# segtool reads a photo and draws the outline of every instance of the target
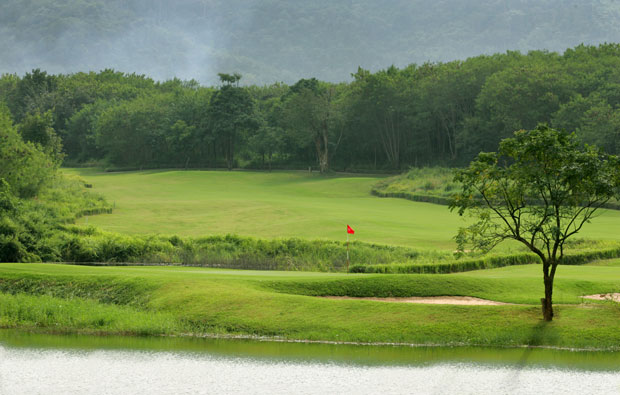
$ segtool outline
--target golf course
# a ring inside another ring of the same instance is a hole
[[[347,223],[355,229],[355,240],[373,243],[405,246],[418,249],[454,251],[456,247],[454,239],[458,228],[466,225],[468,220],[442,205],[410,201],[396,198],[379,198],[369,194],[372,186],[385,177],[366,175],[323,176],[317,173],[299,172],[158,171],[106,173],[95,169],[65,169],[66,174],[79,175],[93,185],[93,191],[101,194],[114,205],[113,215],[99,215],[79,219],[78,224],[96,226],[104,230],[128,234],[155,234],[193,236],[233,234],[266,238],[299,238],[345,241]],[[620,211],[602,210],[600,215],[580,233],[580,237],[593,240],[620,241]],[[509,249],[510,245],[506,243],[499,249]]]
[[[620,344],[620,304],[611,300],[590,300],[582,296],[620,293],[620,258],[559,267],[554,288],[555,318],[551,323],[540,320],[540,299],[544,294],[539,263],[449,274],[375,274],[240,270],[174,266],[89,266],[31,263],[4,263],[0,265],[0,326],[52,333],[207,336],[232,336],[356,343],[392,343],[438,345],[537,346],[588,349],[617,350]],[[442,205],[371,196],[369,190],[382,177],[350,175],[323,176],[306,172],[153,171],[108,173],[92,169],[63,169],[66,174],[79,175],[114,206],[112,213],[82,217],[76,222],[77,228],[93,228],[126,235],[178,235],[179,239],[211,235],[233,234],[261,239],[296,238],[325,242],[345,240],[347,223],[357,232],[351,236],[360,242],[430,251],[436,257],[451,256],[456,247],[453,235],[468,222]],[[604,242],[609,247],[620,241],[620,212],[604,209],[582,232],[583,244]],[[380,298],[441,297],[473,297],[501,303],[497,305],[462,305],[388,302]],[[516,244],[499,247],[499,254],[524,253]]]

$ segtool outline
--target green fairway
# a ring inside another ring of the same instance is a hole
[[[346,237],[345,226],[349,223],[356,231],[355,240],[401,245],[419,248],[452,250],[456,247],[453,238],[459,226],[463,226],[464,220],[441,205],[413,202],[402,199],[373,197],[369,193],[371,186],[380,179],[376,177],[341,176],[327,177],[301,172],[160,171],[105,173],[90,169],[65,169],[67,173],[78,174],[94,185],[94,189],[116,204],[112,215],[100,215],[81,219],[79,223],[98,226],[106,230],[124,233],[142,233],[177,234],[183,236],[213,235],[230,233],[268,238],[277,237],[300,237],[310,239],[327,239],[342,240]],[[608,240],[620,240],[620,212],[608,211],[584,228],[584,237]]]
[[[415,344],[486,345],[503,346],[528,345],[620,349],[620,306],[614,302],[583,301],[582,295],[620,292],[620,260],[610,260],[582,266],[560,266],[554,288],[555,318],[551,323],[541,321],[540,299],[543,295],[541,265],[527,265],[451,274],[362,274],[225,270],[188,267],[91,267],[36,264],[0,264],[0,327],[57,332],[147,335],[212,334],[262,336],[306,340],[361,342],[401,342]],[[452,238],[464,221],[445,206],[370,196],[369,190],[378,177],[332,176],[292,172],[156,171],[115,173],[68,169],[68,173],[79,174],[115,205],[114,213],[79,219],[81,224],[95,225],[104,229],[129,234],[177,234],[183,237],[232,233],[263,238],[284,237],[331,240],[344,240],[346,223],[354,227],[356,240],[409,246],[423,249],[451,251],[456,247]],[[511,304],[498,306],[421,305],[361,300],[332,300],[320,296],[389,297],[428,296],[471,296]],[[620,216],[618,211],[603,211],[581,235],[600,240],[620,240]],[[124,245],[121,238],[115,245],[122,249]]]
[[[323,177],[315,173],[291,172],[162,171],[119,173],[100,173],[90,170],[72,170],[94,184],[94,190],[101,193],[116,204],[113,215],[102,215],[88,218],[88,223],[112,231],[127,233],[155,233],[199,236],[230,233],[268,238],[277,237],[295,237],[343,240],[347,223],[356,230],[355,240],[429,248],[454,249],[452,238],[462,220],[444,206],[411,202],[399,199],[381,199],[368,194],[377,177]]]
[[[2,290],[0,308],[0,326],[47,331],[98,333],[157,334],[207,333],[238,334],[303,339],[366,342],[401,342],[423,344],[538,345],[574,347],[620,348],[620,334],[617,330],[620,308],[614,303],[581,302],[580,295],[620,291],[620,269],[617,265],[562,267],[557,282],[557,318],[549,324],[541,321],[538,299],[542,293],[539,264],[452,275],[360,275],[278,272],[240,271],[174,267],[89,267],[37,264],[0,264],[0,286]],[[370,301],[322,299],[311,295],[388,296],[421,296],[454,295],[473,296],[519,304],[499,306],[461,306],[405,304]]]

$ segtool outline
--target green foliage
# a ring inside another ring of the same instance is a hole
[[[257,124],[253,100],[245,88],[234,85],[239,81],[242,75],[236,74],[232,75],[220,74],[220,78],[225,83],[211,98],[209,105],[209,121],[214,139],[223,141],[224,153],[228,170],[232,169],[234,164],[235,148],[239,144],[239,140],[245,140],[246,137],[240,134],[256,128]]]
[[[25,294],[12,295],[8,294],[0,294],[0,328],[17,328],[31,330],[42,330],[56,333],[60,332],[94,334],[116,333],[142,336],[167,334],[173,330],[182,331],[182,324],[175,322],[171,315],[154,312],[146,312],[132,307],[103,305],[91,300],[75,299],[64,299],[47,296],[33,296]]]
[[[489,254],[474,258],[448,259],[431,263],[426,262],[412,263],[352,265],[349,272],[356,273],[388,273],[392,274],[413,273],[455,273],[504,267],[509,266],[535,264],[540,263],[539,257],[532,253],[523,253],[519,254]],[[595,247],[587,245],[576,250],[569,251],[563,258],[563,265],[583,265],[599,260],[611,259],[620,257],[620,246],[601,246]]]
[[[385,197],[397,197],[415,201],[423,201],[447,205],[451,197],[460,186],[459,184],[453,181],[454,175],[454,170],[448,168],[434,167],[429,168],[412,168],[407,172],[400,175],[384,179],[375,184],[371,189],[371,193],[376,196]]]
[[[582,45],[559,53],[542,51],[516,52],[471,57],[461,61],[415,64],[400,68],[393,66],[372,72],[359,67],[350,83],[325,83],[316,78],[305,78],[290,86],[283,83],[261,86],[239,87],[240,74],[222,74],[221,87],[203,88],[195,81],[172,80],[157,82],[142,75],[127,74],[108,69],[100,72],[52,75],[37,69],[21,77],[11,74],[0,76],[0,100],[6,103],[24,136],[51,152],[58,152],[59,143],[47,144],[59,135],[70,165],[102,163],[112,169],[235,167],[281,169],[307,169],[390,172],[413,166],[464,166],[480,152],[496,150],[500,141],[519,129],[530,129],[543,122],[558,128],[576,132],[582,142],[599,145],[606,153],[617,154],[620,96],[620,45],[603,44],[595,47]],[[430,183],[425,189],[434,190]]]
[[[511,255],[488,255],[478,258],[473,258],[457,260],[449,259],[440,262],[432,263],[405,264],[371,265],[356,265],[351,267],[350,271],[354,273],[389,273],[393,274],[406,273],[454,273],[503,267],[507,266],[533,264],[538,262],[538,258],[534,255],[530,254],[513,254]]]
[[[372,74],[360,68],[353,84],[355,91],[351,96],[350,111],[349,116],[357,118],[355,122],[363,125],[362,133],[372,139],[368,143],[381,146],[388,162],[393,169],[400,169],[404,148],[405,130],[408,125],[406,118],[410,108],[409,100],[413,100],[410,90],[406,88],[408,83],[411,79],[411,74],[409,68],[401,71],[393,66],[385,70]]]
[[[470,227],[461,229],[457,239],[463,243],[471,242],[476,249],[489,250],[505,239],[513,239],[524,244],[533,252],[540,256],[544,263],[548,261],[556,262],[562,259],[564,245],[567,239],[577,233],[607,201],[617,196],[620,189],[620,162],[617,157],[603,154],[591,146],[582,151],[575,136],[560,132],[543,125],[531,131],[520,131],[515,133],[515,137],[503,140],[497,153],[481,153],[469,168],[456,172],[455,181],[462,183],[462,191],[456,195],[451,208],[457,210],[462,215],[469,210],[479,220]]]
[[[314,78],[309,80],[303,79],[292,86],[289,92],[283,99],[281,125],[293,139],[299,147],[313,147],[314,149],[320,173],[327,173],[330,168],[330,153],[332,149],[336,149],[340,140],[337,136],[341,129],[339,113],[337,106],[337,91],[334,87],[321,84]]]
[[[12,154],[27,153],[16,162],[15,158],[6,154],[3,158],[7,164],[3,175],[7,178],[0,178],[0,261],[9,262],[61,261],[60,247],[63,240],[59,229],[64,223],[71,222],[83,215],[111,212],[111,208],[103,198],[87,191],[83,180],[76,178],[67,178],[56,175],[54,161],[32,144],[21,141],[15,131],[10,129],[1,129],[0,133],[5,132],[9,143],[7,147]],[[13,186],[9,182],[13,183],[21,193],[20,197],[13,194]],[[38,160],[46,162],[50,167],[41,169]],[[28,177],[28,179],[13,179],[16,170],[21,177]],[[17,169],[15,164],[23,166]],[[36,193],[36,198],[31,197]],[[13,150],[17,146],[17,152]]]
[[[69,233],[63,235],[60,248],[62,260],[67,262],[100,264],[131,263],[140,263],[171,264],[195,266],[263,270],[324,271],[346,271],[346,244],[342,242],[319,240],[304,240],[295,238],[266,240],[232,235],[189,238],[158,236],[130,236],[98,231],[92,228],[85,231],[80,228],[68,228]],[[449,253],[435,252],[402,247],[353,242],[350,246],[350,257],[354,262],[375,263],[430,261],[440,260],[449,257]]]
[[[29,198],[35,196],[45,184],[49,181],[56,171],[58,163],[32,143],[24,142],[20,135],[13,126],[10,116],[4,107],[0,105],[0,179],[3,179],[10,185],[11,191],[19,197]]]
[[[457,209],[461,216],[468,210],[478,221],[466,228],[461,228],[456,238],[461,250],[468,244],[477,249],[488,251],[500,242],[510,239],[521,243],[539,257],[542,263],[546,297],[542,299],[544,320],[549,321],[553,319],[552,298],[554,277],[558,265],[564,262],[566,240],[579,232],[601,207],[611,199],[620,197],[620,159],[616,156],[603,154],[597,148],[587,146],[582,150],[575,135],[557,131],[540,124],[535,130],[515,132],[514,137],[502,140],[498,153],[481,153],[467,168],[456,173],[455,180],[462,183],[462,191],[455,197],[450,209]]]

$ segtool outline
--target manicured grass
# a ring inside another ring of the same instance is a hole
[[[369,195],[370,189],[381,177],[337,176],[328,177],[301,172],[159,171],[107,173],[91,169],[64,169],[67,173],[78,174],[94,186],[93,190],[102,194],[116,206],[112,215],[99,215],[80,219],[78,223],[98,226],[105,230],[126,233],[150,234],[154,233],[185,236],[220,235],[229,233],[267,238],[274,237],[341,240],[346,238],[345,225],[350,224],[356,231],[354,240],[406,246],[417,248],[455,250],[454,238],[459,226],[465,225],[464,220],[441,205],[415,202],[394,198],[380,198]],[[620,211],[606,211],[583,229],[582,236],[604,240],[620,240]]]
[[[11,307],[0,311],[0,325],[5,327],[32,328],[47,331],[153,334],[208,333],[241,334],[301,339],[373,342],[400,342],[425,344],[542,345],[573,347],[620,348],[620,334],[617,330],[620,308],[618,304],[590,302],[581,306],[579,295],[620,291],[620,267],[610,266],[559,267],[556,288],[556,318],[552,323],[542,323],[539,302],[543,290],[539,264],[448,275],[355,275],[351,274],[241,271],[175,267],[88,267],[36,264],[0,264],[0,280],[3,304]],[[524,304],[500,306],[459,306],[402,304],[368,301],[323,299],[308,295],[344,295],[361,296],[464,295]],[[68,315],[59,305],[70,305]],[[36,289],[26,297],[22,291]],[[113,298],[104,295],[106,286]],[[28,315],[19,315],[18,311],[28,311]],[[39,303],[46,308],[31,308]]]
[[[239,334],[300,339],[363,342],[398,342],[423,344],[534,345],[620,349],[620,305],[609,302],[582,301],[582,295],[620,291],[620,265],[613,260],[586,266],[561,266],[556,277],[554,300],[558,305],[553,323],[542,322],[539,301],[543,294],[541,266],[529,265],[445,275],[415,274],[362,274],[217,270],[186,267],[89,267],[35,264],[0,264],[0,327],[68,332],[132,334]],[[91,169],[64,171],[79,174],[115,205],[115,213],[85,217],[78,222],[128,234],[177,234],[181,236],[200,236],[232,233],[263,238],[277,237],[331,240],[344,240],[346,223],[356,228],[355,240],[407,246],[419,249],[451,251],[456,247],[452,238],[464,221],[445,206],[370,196],[369,190],[379,177],[323,176],[299,172],[154,171],[104,174]],[[414,305],[358,300],[335,300],[315,297],[330,295],[355,296],[435,296],[450,295],[473,296],[516,304],[493,306]],[[600,240],[620,240],[620,211],[604,211],[579,235]]]

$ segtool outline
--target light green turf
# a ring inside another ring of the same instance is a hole
[[[0,295],[0,327],[74,332],[143,334],[218,333],[276,336],[293,339],[334,340],[370,342],[400,342],[424,344],[541,345],[620,349],[620,333],[617,328],[620,311],[618,304],[592,302],[581,306],[579,295],[620,291],[620,267],[600,266],[561,267],[563,278],[558,277],[556,302],[566,304],[556,306],[556,319],[551,323],[542,322],[538,300],[542,293],[539,265],[532,265],[450,275],[368,275],[241,271],[175,267],[88,267],[36,264],[0,264],[0,285],[6,293]],[[318,298],[310,295],[399,296],[464,295],[524,304],[497,306],[468,306],[422,305]],[[29,290],[29,296],[19,294]]]
[[[94,191],[101,193],[116,205],[112,215],[100,215],[80,219],[79,223],[98,226],[106,230],[124,233],[154,233],[190,236],[213,235],[230,233],[264,238],[281,237],[294,237],[342,240],[346,239],[345,226],[349,223],[356,231],[354,238],[361,241],[403,245],[419,248],[452,250],[456,247],[453,238],[459,226],[465,225],[464,220],[444,206],[392,198],[380,198],[369,195],[370,187],[381,178],[364,176],[337,176],[327,177],[301,172],[155,171],[107,173],[91,169],[64,169],[67,173],[78,174],[94,185]],[[583,235],[591,238],[620,240],[620,212],[606,212],[585,228]]]

